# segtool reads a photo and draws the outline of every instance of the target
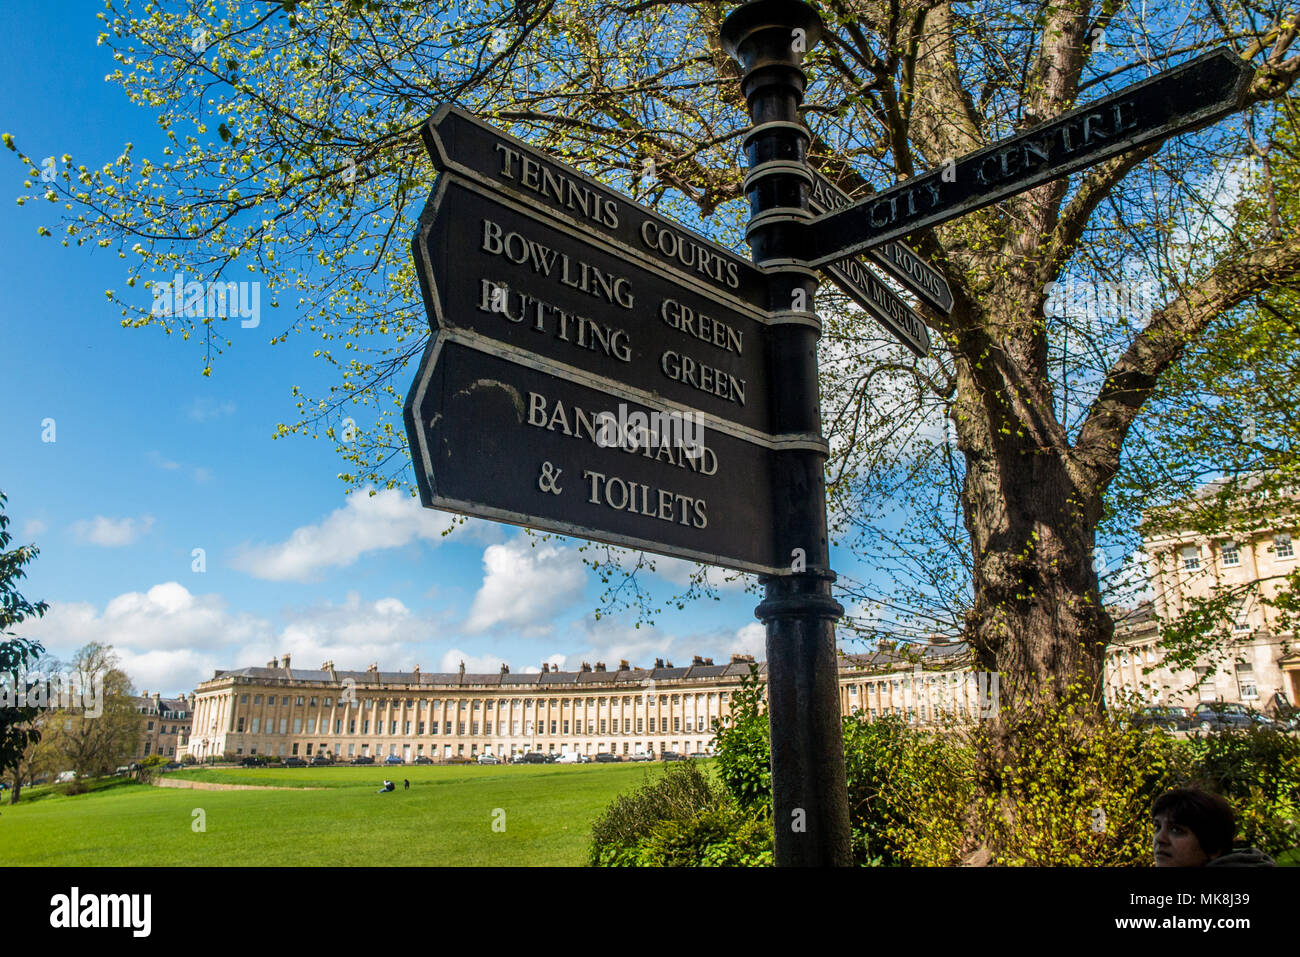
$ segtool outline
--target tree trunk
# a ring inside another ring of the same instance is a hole
[[[9,804],[16,805],[19,801],[21,789],[21,778],[19,774],[15,773],[13,780],[13,784],[10,797]]]

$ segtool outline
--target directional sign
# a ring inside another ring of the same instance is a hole
[[[655,416],[661,410],[615,397],[588,385],[541,371],[459,340],[457,331],[435,333],[403,410],[423,505],[762,574],[789,574],[789,544],[776,542],[773,487],[780,451],[747,440]]]
[[[901,242],[889,242],[880,247],[866,250],[867,258],[884,269],[897,280],[934,308],[945,314],[951,313],[954,298],[945,278]],[[848,194],[832,183],[819,172],[810,168],[813,179],[809,204],[813,213],[819,214],[848,207],[854,202]]]
[[[1017,135],[960,158],[949,170],[940,168],[878,192],[846,208],[817,217],[805,227],[810,265],[821,266],[938,224],[1137,147],[1214,122],[1236,110],[1253,71],[1227,48],[1221,48]]]
[[[734,423],[761,437],[770,431],[770,340],[759,314],[706,294],[700,287],[680,282],[674,271],[647,259],[632,260],[601,239],[599,232],[562,226],[534,206],[523,206],[501,193],[445,173],[421,219],[413,249],[433,328],[462,330],[511,347],[533,365],[539,360],[587,378],[600,388],[667,408],[704,413],[710,419]]]
[[[736,299],[753,309],[769,309],[766,278],[752,263],[708,239],[672,221],[531,146],[496,129],[457,107],[442,105],[421,131],[437,170],[450,171],[545,210],[567,224],[602,235],[625,250],[630,257],[652,261],[673,270],[683,281],[704,285],[712,294]]]

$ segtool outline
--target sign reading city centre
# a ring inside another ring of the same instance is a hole
[[[1251,76],[1251,67],[1226,48],[1220,48],[1009,138],[955,160],[950,164],[904,181],[847,206],[825,213],[807,224],[808,264],[819,267],[933,226],[1148,143],[1159,142],[1173,134],[1205,126],[1236,110]]]
[[[426,143],[441,174],[412,244],[433,335],[406,403],[405,418],[422,501],[427,506],[763,574],[788,573],[789,544],[777,542],[772,520],[774,459],[781,449],[816,447],[819,437],[770,435],[769,343],[765,277],[747,261],[460,110],[443,106],[425,128]]]

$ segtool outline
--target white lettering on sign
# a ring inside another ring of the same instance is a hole
[[[519,183],[526,188],[544,197],[548,197],[572,211],[579,212],[593,221],[611,228],[618,228],[618,204],[612,199],[603,197],[596,191],[572,178],[550,168],[533,157],[519,152],[501,143],[494,145],[502,161],[499,176]]]
[[[668,522],[673,522],[700,529],[707,528],[707,506],[705,500],[662,489],[655,489],[643,483],[628,481],[591,470],[583,470],[583,478],[588,480],[590,493],[588,500],[591,504],[603,504],[616,510],[633,512]]]
[[[629,280],[625,277],[604,273],[596,266],[573,260],[567,255],[526,237],[517,231],[505,232],[499,224],[485,218],[482,222],[483,230],[482,251],[499,256],[516,265],[529,264],[533,272],[545,276],[551,276],[557,263],[560,267],[556,279],[561,283],[627,309],[633,308],[634,300]]]
[[[642,240],[647,247],[675,260],[688,269],[693,268],[698,272],[718,282],[725,282],[730,288],[738,288],[740,284],[737,263],[726,260],[688,237],[682,236],[648,218],[643,222],[639,231]]]
[[[574,347],[602,353],[623,362],[631,362],[632,352],[629,337],[625,330],[565,311],[559,307],[487,279],[481,279],[481,293],[477,306],[480,311],[500,315],[513,324],[527,323],[533,331],[541,333],[552,332],[556,339],[571,343]]]

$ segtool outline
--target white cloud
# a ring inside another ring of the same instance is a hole
[[[297,528],[287,541],[279,544],[243,546],[236,552],[232,566],[262,580],[309,582],[325,568],[349,566],[366,552],[409,545],[417,539],[437,544],[454,525],[456,519],[448,513],[423,508],[417,500],[396,489],[387,489],[370,495],[363,492],[349,497],[345,506],[334,511],[319,523]]]
[[[526,535],[521,535],[502,545],[491,545],[483,552],[484,580],[474,600],[464,629],[472,633],[480,633],[494,627],[518,628],[523,634],[544,634],[552,628],[550,619],[581,599],[585,583],[585,566],[576,550],[550,544],[537,544]]]
[[[279,629],[269,620],[246,613],[233,613],[219,594],[195,595],[178,582],[166,582],[143,592],[128,592],[109,600],[102,610],[85,602],[53,602],[45,617],[24,624],[23,636],[40,640],[49,652],[66,661],[84,644],[95,640],[113,646],[137,688],[169,693],[192,690],[199,682],[211,679],[215,670],[264,665],[268,660],[290,653],[292,667],[312,670],[328,659],[341,669],[361,670],[374,660],[385,670],[409,670],[420,658],[434,629],[433,623],[414,614],[397,598],[385,597],[368,602],[350,593],[342,603],[327,603],[286,612],[287,623]]]
[[[155,520],[150,516],[146,515],[138,519],[132,518],[111,519],[103,516],[97,516],[91,520],[82,520],[73,524],[72,531],[77,538],[86,543],[106,547],[119,547],[132,544],[149,531]]]
[[[187,409],[187,416],[191,421],[202,422],[234,414],[236,410],[235,402],[228,400],[218,400],[208,397],[198,397],[193,400]]]
[[[447,673],[456,673],[459,669],[459,664],[464,661],[466,673],[492,674],[498,672],[502,663],[508,664],[508,659],[504,656],[490,654],[474,655],[453,647],[443,655],[437,670]]]
[[[758,622],[750,622],[735,632],[727,649],[727,654],[749,654],[754,656],[757,661],[765,660],[766,651],[765,639],[766,633],[765,627]]]
[[[46,523],[37,519],[30,519],[24,523],[22,533],[24,538],[29,540],[44,533],[47,529]]]
[[[694,581],[702,587],[708,586],[717,591],[741,592],[750,584],[756,581],[756,577],[745,573],[739,573],[713,566],[703,566],[695,562],[682,559],[662,556],[653,556],[656,575],[681,588],[686,588]]]

